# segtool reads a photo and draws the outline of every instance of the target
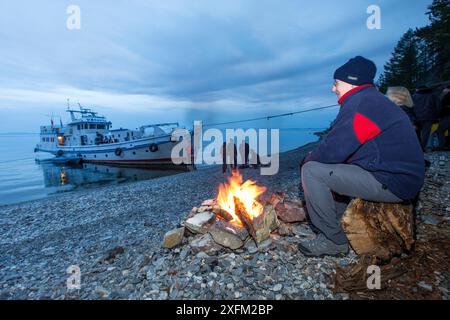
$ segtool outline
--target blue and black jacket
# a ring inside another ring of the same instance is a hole
[[[410,200],[414,199],[422,187],[424,180],[425,169],[423,152],[413,127],[406,113],[382,94],[372,85],[362,85],[351,90],[339,99],[340,110],[330,132],[314,151],[304,161],[315,161],[332,164],[344,163],[357,165],[373,174],[376,179],[402,200]]]

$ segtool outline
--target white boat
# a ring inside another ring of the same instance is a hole
[[[172,140],[171,135],[173,131],[179,127],[178,123],[166,123],[145,125],[136,130],[124,129],[111,129],[112,124],[103,116],[99,116],[97,112],[79,106],[79,110],[68,109],[72,121],[66,124],[55,125],[52,120],[50,125],[40,126],[40,142],[36,145],[35,152],[45,152],[53,154],[60,158],[66,157],[70,159],[79,158],[83,162],[117,165],[173,165],[171,154],[172,148],[178,142]]]

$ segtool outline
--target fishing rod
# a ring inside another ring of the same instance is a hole
[[[326,109],[334,107],[339,106],[339,104],[335,104],[331,105],[314,108],[298,111],[274,115],[249,119],[240,120],[217,123],[209,124],[204,124],[203,127],[207,127],[224,125],[231,124],[246,122],[261,120],[269,120],[275,118],[287,116],[292,116],[292,115],[304,113],[314,111]]]

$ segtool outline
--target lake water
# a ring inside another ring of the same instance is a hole
[[[47,197],[49,195],[64,192],[72,192],[89,188],[93,188],[107,184],[113,184],[154,178],[178,173],[181,171],[167,170],[153,170],[118,168],[100,165],[86,164],[76,167],[46,163],[36,163],[35,158],[43,159],[53,157],[47,154],[35,154],[33,150],[39,139],[39,134],[0,134],[0,205],[9,204]],[[280,151],[287,151],[318,139],[313,133],[321,128],[313,129],[280,129]]]

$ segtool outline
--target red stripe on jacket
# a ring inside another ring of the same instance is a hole
[[[353,121],[353,128],[359,142],[363,144],[376,136],[381,133],[381,129],[371,120],[365,116],[359,113],[355,113]]]

